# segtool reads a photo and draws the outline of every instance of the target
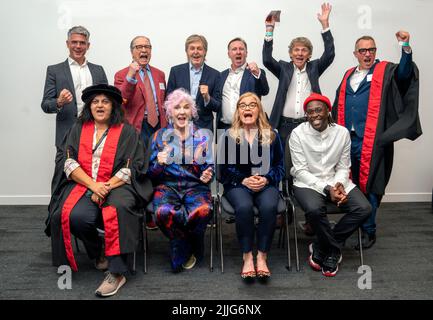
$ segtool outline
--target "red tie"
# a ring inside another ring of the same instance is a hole
[[[147,110],[147,120],[149,124],[153,127],[156,127],[158,123],[158,118],[156,110],[156,106],[153,93],[148,75],[146,69],[144,69],[144,77],[143,81],[145,90],[145,99]]]

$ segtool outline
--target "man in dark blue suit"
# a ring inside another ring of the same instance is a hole
[[[259,98],[268,94],[269,88],[266,76],[265,71],[259,68],[255,62],[247,63],[247,43],[239,37],[232,40],[228,43],[228,56],[231,61],[231,67],[222,72],[219,86],[222,96],[222,106],[217,118],[217,128],[226,129],[231,126],[232,118],[237,106],[237,102],[240,96],[246,92],[254,92]]]
[[[303,106],[303,102],[312,92],[321,93],[319,82],[319,78],[323,73],[332,63],[335,55],[334,41],[329,26],[329,17],[332,7],[328,4],[323,3],[321,7],[322,11],[317,17],[322,26],[322,36],[324,43],[324,52],[320,58],[311,61],[313,47],[309,39],[302,37],[298,37],[292,40],[289,46],[289,53],[291,61],[287,62],[282,60],[277,61],[272,57],[273,45],[273,32],[275,25],[275,17],[269,15],[266,21],[266,33],[263,48],[263,65],[279,79],[278,87],[275,100],[271,114],[270,122],[273,127],[277,128],[284,144],[293,129],[299,124],[305,121]]]
[[[188,59],[187,63],[175,66],[171,68],[167,85],[167,96],[176,89],[183,88],[187,90],[195,100],[198,113],[198,118],[193,121],[199,128],[204,128],[213,131],[213,112],[219,112],[221,105],[221,93],[217,90],[217,85],[219,81],[220,73],[206,64],[205,59],[207,53],[208,45],[206,38],[203,36],[194,34],[188,37],[185,43],[185,49]]]

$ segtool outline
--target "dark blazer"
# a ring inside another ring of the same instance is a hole
[[[256,79],[250,70],[246,69],[242,77],[240,87],[240,95],[241,95],[247,92],[252,92],[256,94],[260,98],[267,95],[269,92],[269,86],[267,80],[265,71],[262,68],[259,79]],[[219,90],[222,94],[225,82],[229,74],[230,69],[227,69],[222,72],[221,73],[219,86]],[[222,108],[217,116],[217,125],[220,121],[222,116]]]
[[[279,134],[275,131],[275,139],[269,146],[263,146],[256,138],[251,146],[245,140],[238,144],[230,135],[228,129],[218,144],[218,155],[220,158],[218,165],[217,180],[224,185],[224,194],[233,188],[238,187],[247,188],[241,184],[244,179],[255,174],[266,177],[271,185],[277,188],[284,175],[284,152]],[[262,156],[261,160],[258,164],[258,155]]]
[[[285,103],[288,89],[294,72],[294,66],[293,62],[287,62],[281,60],[277,62],[272,56],[273,46],[273,40],[269,41],[264,41],[262,56],[263,55],[263,65],[274,74],[279,80],[277,92],[270,119],[271,124],[274,128],[278,128]],[[319,59],[312,60],[307,63],[306,70],[311,86],[313,92],[320,93],[319,78],[322,74],[330,65],[333,61],[335,56],[334,40],[330,30],[321,34],[324,42],[324,51],[322,55]]]
[[[206,107],[204,101],[204,100],[198,89],[196,100],[196,104],[199,118],[193,121],[200,128],[205,128],[213,131],[213,112],[219,112],[221,105],[221,93],[218,88],[218,85],[220,76],[220,72],[210,67],[206,64],[204,64],[200,84],[207,85],[209,88],[210,101]],[[189,63],[178,65],[171,68],[167,85],[167,96],[176,89],[183,88],[190,92],[190,76]]]
[[[63,140],[66,134],[75,122],[77,117],[77,110],[76,95],[74,87],[73,80],[69,65],[68,59],[65,61],[55,65],[48,66],[47,71],[43,97],[41,105],[42,110],[46,113],[56,113],[56,130],[55,143],[56,147],[60,147]],[[92,78],[92,84],[109,84],[104,70],[102,66],[90,63],[88,65]],[[57,99],[60,93],[64,89],[69,90],[73,96],[73,102],[66,104],[59,110],[57,108]]]

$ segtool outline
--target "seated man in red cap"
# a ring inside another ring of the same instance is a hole
[[[338,271],[338,266],[342,259],[341,247],[344,242],[371,214],[371,206],[363,194],[349,178],[350,166],[350,148],[351,144],[350,135],[346,128],[334,123],[330,115],[331,104],[328,98],[319,94],[313,93],[305,101],[303,106],[307,120],[292,131],[289,142],[291,156],[293,164],[291,174],[294,178],[294,193],[295,197],[305,213],[306,217],[316,236],[316,240],[309,246],[310,251],[309,264],[315,270],[328,277],[335,276]],[[326,205],[327,201],[333,202],[346,213],[332,229],[327,218]]]

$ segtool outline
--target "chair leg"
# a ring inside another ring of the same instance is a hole
[[[210,226],[210,233],[209,237],[210,241],[210,272],[213,272],[213,234],[215,215],[215,211],[213,208],[212,215]]]
[[[148,242],[148,238],[146,226],[146,216],[144,213],[143,218],[142,226],[143,240],[143,271],[146,275],[147,271],[147,254]]]
[[[300,272],[299,253],[298,247],[297,230],[297,223],[296,214],[296,210],[293,204],[291,204],[293,217],[292,217],[293,219],[292,224],[293,222],[294,234],[295,250],[296,264],[296,268],[297,272]]]
[[[361,228],[358,228],[358,235],[359,249],[360,263],[362,267],[364,265],[363,252],[362,243]]]
[[[286,240],[287,250],[287,268],[290,272],[291,270],[291,252],[289,238],[290,240],[289,227],[288,221],[289,217],[288,218],[287,204],[286,207],[286,211],[284,217],[284,224]],[[281,227],[283,227],[282,225]]]
[[[136,251],[134,251],[133,256],[132,272],[133,275],[137,274],[136,273]]]
[[[80,250],[78,241],[77,237],[74,236],[76,248],[77,249],[77,253],[80,253]]]
[[[225,272],[224,271],[224,262],[223,251],[222,232],[222,211],[220,199],[218,199],[217,204],[218,211],[217,209],[217,215],[216,219],[217,219],[218,230],[219,234],[218,235],[219,245],[220,257],[221,269],[221,273]]]
[[[284,244],[281,243],[286,239],[284,239],[283,226],[280,226],[278,241],[277,248],[281,248],[282,246],[284,249]],[[286,217],[282,218],[285,219],[285,218]]]

